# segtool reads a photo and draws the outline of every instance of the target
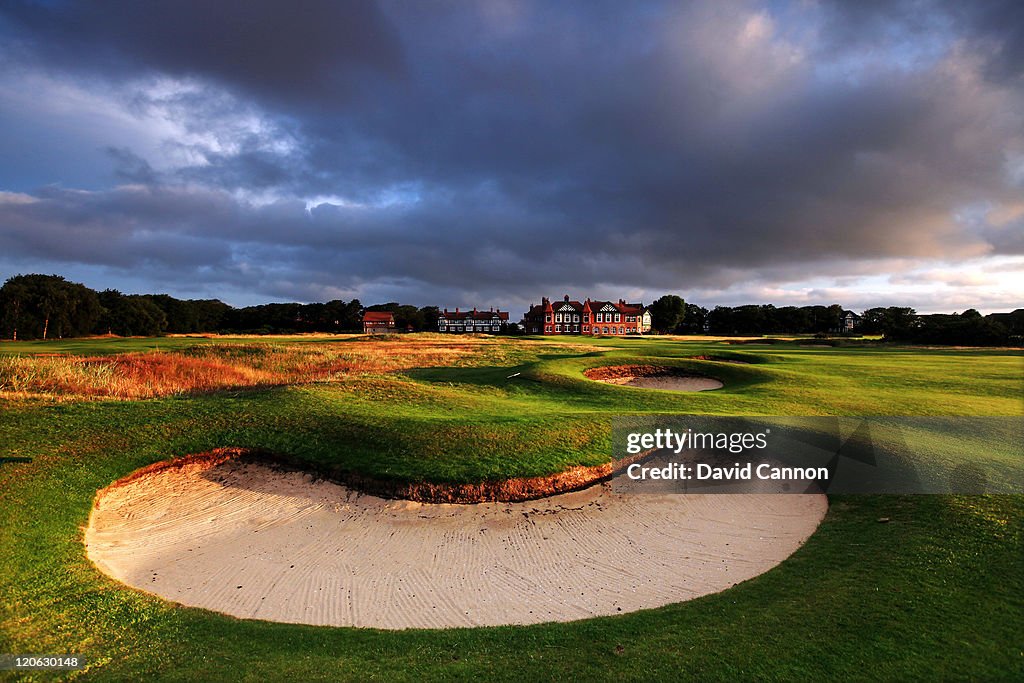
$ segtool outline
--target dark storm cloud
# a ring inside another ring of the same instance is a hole
[[[113,174],[127,185],[86,192],[50,187],[30,192],[35,201],[0,200],[0,246],[12,257],[156,269],[197,279],[279,296],[319,298],[333,291],[405,291],[423,304],[455,292],[526,300],[549,290],[714,288],[757,275],[782,281],[890,258],[952,259],[1022,252],[1016,229],[956,219],[964,207],[1019,203],[1024,181],[1024,86],[1020,74],[1022,16],[1017,3],[661,4],[502,2],[485,3],[301,3],[286,9],[275,3],[17,3],[4,9],[7,63],[22,69],[39,68],[75,84],[107,83],[132,116],[172,122],[174,130],[149,156],[114,139],[107,146]]]
[[[860,50],[882,46],[903,46],[904,54],[927,53],[934,50],[937,42],[950,37],[969,42],[971,48],[985,54],[987,74],[996,79],[1011,80],[1024,77],[1024,4],[1015,0],[996,0],[976,2],[959,2],[948,0],[862,0],[858,2],[845,2],[841,0],[826,0],[822,5],[825,16],[825,50]]]
[[[76,70],[91,69],[118,77],[142,70],[212,79],[274,99],[315,101],[344,98],[352,86],[350,78],[361,69],[394,77],[402,72],[401,49],[374,3],[361,1],[341,3],[330,0],[309,0],[287,5],[271,0],[156,0],[138,3],[132,0],[92,0],[46,3],[16,0],[8,4],[3,13],[26,48],[59,68]]]

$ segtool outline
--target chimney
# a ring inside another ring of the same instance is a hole
[[[569,302],[569,295],[567,294],[564,295],[564,300],[565,302]]]
[[[456,307],[455,312],[457,315],[459,312],[459,307]]]

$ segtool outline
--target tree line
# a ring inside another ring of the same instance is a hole
[[[392,303],[364,307],[357,298],[350,301],[335,300],[324,303],[275,303],[236,308],[216,299],[178,299],[165,294],[126,294],[110,289],[99,292],[56,275],[29,274],[10,277],[0,289],[0,337],[11,339],[40,339],[112,334],[122,336],[157,336],[169,333],[250,333],[262,334],[357,331],[362,329],[363,310],[384,310],[394,312],[398,329],[419,331],[436,330],[438,309],[434,307],[417,307]]]
[[[791,306],[777,307],[769,305],[718,306],[710,310],[687,302],[677,295],[664,295],[651,305],[652,326],[658,333],[731,335],[810,334],[825,336],[845,334],[844,309],[840,304],[795,307]],[[979,346],[1021,345],[1024,334],[1024,308],[1009,313],[995,313],[984,316],[972,308],[958,314],[919,314],[910,307],[877,307],[863,311],[851,335],[881,335],[888,341],[923,344]]]
[[[124,294],[112,288],[99,292],[56,275],[27,274],[10,277],[0,289],[0,338],[41,339],[110,334],[122,336],[157,336],[169,333],[243,333],[272,334],[361,331],[363,311],[388,311],[394,314],[398,331],[437,331],[438,307],[420,307],[392,302],[364,307],[359,300],[335,300],[324,303],[275,303],[236,308],[216,299],[178,299],[165,294]],[[737,335],[790,334],[842,335],[845,310],[839,304],[812,306],[749,305],[708,309],[687,302],[679,295],[667,294],[650,305],[653,329],[659,333]],[[1020,345],[1024,332],[1024,309],[983,316],[973,308],[958,314],[920,315],[908,307],[878,307],[863,312],[853,334],[882,334],[886,340],[911,343],[982,346]],[[505,331],[516,332],[518,327],[511,323]]]

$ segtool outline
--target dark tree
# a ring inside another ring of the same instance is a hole
[[[96,292],[78,283],[69,282],[59,275],[28,274],[11,277],[0,289],[4,303],[4,318],[8,323],[11,337],[16,333],[26,339],[88,335],[93,331],[101,313],[101,309]]]
[[[158,336],[164,334],[168,324],[167,317],[162,309],[146,295],[124,295],[116,290],[105,290],[98,295],[103,308],[98,331],[121,336]]]
[[[811,318],[809,312],[804,308],[792,306],[787,306],[776,309],[775,314],[776,331],[796,334],[810,331],[810,322]]]
[[[708,313],[707,309],[696,305],[687,303],[684,318],[682,324],[677,328],[679,332],[687,334],[704,334]]]
[[[438,306],[426,306],[419,309],[419,315],[423,322],[420,329],[424,331],[438,332],[438,321],[440,310]]]
[[[861,328],[866,333],[882,334],[888,339],[906,339],[910,337],[912,329],[918,324],[919,319],[914,309],[906,307],[879,307],[864,311]]]
[[[23,329],[28,325],[26,312],[29,305],[29,299],[31,295],[31,291],[27,284],[19,278],[10,278],[0,290],[0,310],[3,314],[2,323],[5,335],[10,335],[13,340],[17,341],[19,326]]]
[[[686,318],[686,303],[680,296],[667,294],[654,301],[650,307],[652,327],[659,332],[663,334],[676,332]]]

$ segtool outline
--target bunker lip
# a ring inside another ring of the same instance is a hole
[[[261,449],[232,447],[225,447],[198,454],[188,455],[158,462],[142,468],[111,484],[108,489],[124,486],[138,479],[168,470],[179,470],[191,467],[213,467],[231,460],[258,464],[288,472],[300,472],[367,494],[389,499],[396,499],[424,503],[472,504],[490,502],[518,502],[534,500],[584,489],[609,479],[622,469],[641,458],[644,454],[595,466],[575,466],[551,475],[458,484],[453,483],[415,482],[382,479],[334,467],[318,465],[283,454]]]
[[[725,385],[719,380],[686,369],[668,366],[650,365],[621,365],[596,367],[584,371],[584,376],[595,381],[623,386],[685,392],[713,390],[721,388]]]
[[[828,507],[824,495],[633,495],[616,493],[607,484],[538,501],[455,505],[436,505],[383,499],[299,472],[244,460],[227,450],[145,467],[98,492],[84,539],[88,557],[101,572],[131,587],[187,606],[205,608],[241,618],[316,625],[368,627],[386,629],[467,627],[569,621],[663,606],[718,592],[773,568],[800,547],[819,525]]]

